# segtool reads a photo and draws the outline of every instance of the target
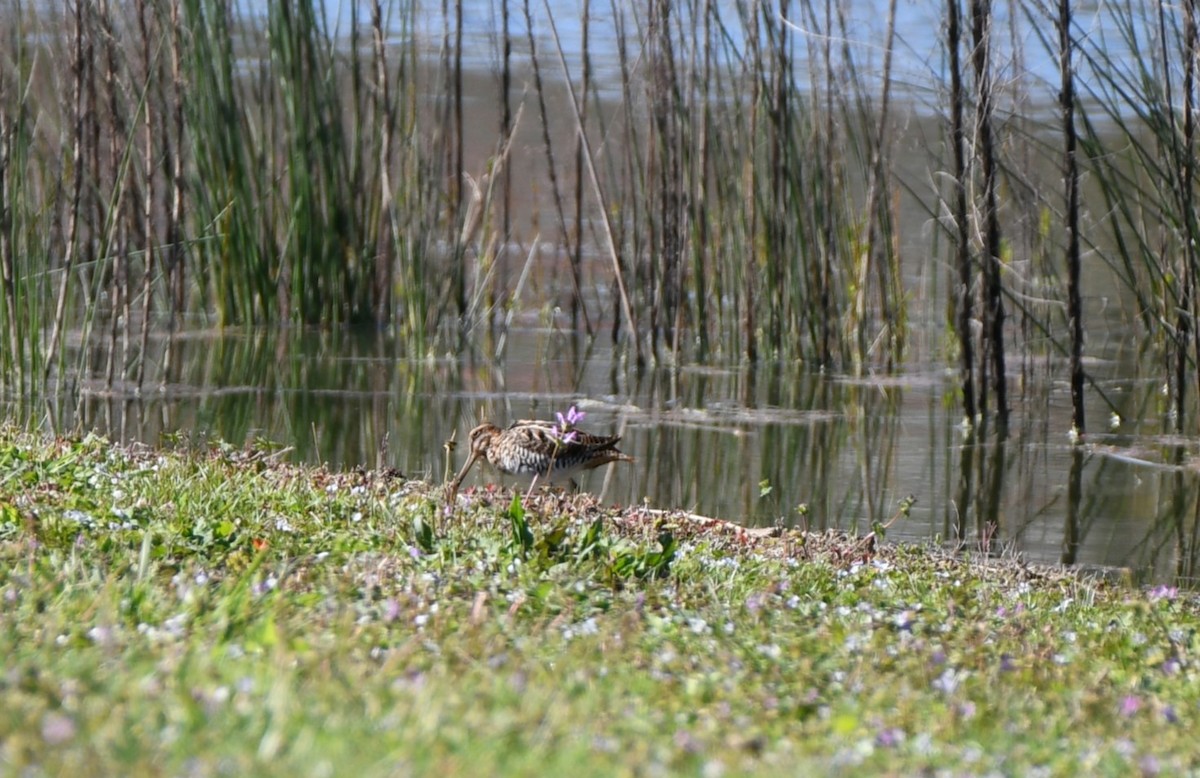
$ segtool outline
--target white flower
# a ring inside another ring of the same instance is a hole
[[[952,668],[947,668],[939,677],[932,682],[932,686],[936,689],[946,694],[952,694],[958,688],[965,674],[957,671]]]

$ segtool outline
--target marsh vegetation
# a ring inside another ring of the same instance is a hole
[[[929,437],[954,453],[938,493],[959,495],[938,513],[954,538],[992,539],[1003,516],[996,497],[1029,430],[1082,434],[1102,448],[1130,444],[1155,469],[1154,545],[1173,545],[1181,576],[1194,564],[1195,491],[1189,465],[1197,395],[1194,8],[1155,4],[1106,5],[1081,21],[1070,3],[932,3],[918,10],[933,21],[918,33],[893,1],[864,8],[826,2],[594,2],[567,9],[531,1],[224,4],[215,0],[144,0],[132,3],[4,4],[0,49],[0,376],[11,398],[49,398],[75,422],[95,413],[94,398],[180,390],[186,339],[200,330],[281,332],[282,354],[310,330],[381,332],[386,358],[400,361],[454,353],[463,374],[504,374],[516,332],[532,324],[550,332],[535,363],[562,352],[603,355],[614,402],[636,395],[651,370],[737,370],[735,401],[770,411],[830,394],[758,384],[820,374],[868,386],[831,411],[857,424],[872,414],[871,391],[898,393],[951,365],[955,378],[934,387],[928,405],[952,408]],[[871,456],[891,439],[867,422],[839,438],[861,453],[854,490],[817,499],[877,522],[911,486],[882,483],[894,467]],[[1064,560],[1083,533],[1107,448],[1066,453],[1061,468]],[[789,491],[774,513],[793,523],[805,473],[792,468],[743,477],[747,489]],[[836,457],[819,436],[764,440],[754,462]],[[577,377],[549,391],[583,393]]]

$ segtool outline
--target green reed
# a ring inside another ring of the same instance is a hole
[[[505,109],[489,170],[467,171],[463,148],[462,5],[443,3],[444,54],[435,62],[422,58],[411,40],[417,4],[372,5],[365,20],[353,6],[346,29],[331,29],[322,4],[275,2],[259,14],[247,6],[216,0],[144,0],[131,6],[74,4],[65,16],[12,3],[3,83],[4,171],[3,310],[8,381],[30,365],[59,377],[84,370],[61,362],[66,341],[107,348],[104,383],[143,382],[165,366],[148,363],[150,335],[201,315],[219,326],[267,323],[392,326],[422,349],[449,319],[490,318],[513,291],[500,255],[525,236],[510,224],[507,150],[521,111]],[[900,356],[904,328],[882,118],[874,129],[851,54],[825,55],[824,114],[798,84],[799,36],[774,9],[696,1],[613,7],[622,72],[621,101],[604,98],[591,72],[588,31],[584,29],[582,73],[554,67],[545,77],[576,84],[574,158],[544,137],[562,247],[570,262],[572,322],[593,332],[594,281],[623,287],[607,314],[617,338],[658,358],[687,352],[798,357],[836,366],[862,356],[889,330],[885,360]],[[562,108],[543,83],[545,37],[531,42],[539,122]],[[594,241],[609,258],[607,278],[587,278],[583,257]],[[834,34],[841,16],[803,4],[794,9]],[[866,197],[845,182],[870,161],[874,194]],[[523,9],[532,29],[553,21],[551,9]],[[34,52],[23,29],[48,30]],[[29,116],[50,116],[52,124],[33,133]],[[869,282],[879,303],[864,307]],[[37,58],[54,65],[33,72]]]
[[[296,321],[337,321],[360,312],[356,273],[354,230],[365,220],[343,212],[362,203],[347,194],[364,190],[349,172],[350,141],[338,136],[341,122],[357,127],[354,115],[327,101],[338,92],[330,85],[329,46],[322,48],[310,8],[294,25],[282,9],[272,18],[275,71],[257,81],[234,69],[255,55],[236,41],[253,37],[250,23],[236,20],[229,6],[188,3],[139,3],[133,10],[81,3],[65,19],[17,6],[5,9],[13,24],[6,42],[3,88],[5,325],[10,379],[21,369],[55,362],[67,329],[101,317],[113,362],[105,371],[110,383],[134,364],[140,378],[146,365],[131,352],[144,349],[154,311],[167,310],[172,318],[196,309],[213,312],[221,323],[276,320],[280,313]],[[318,310],[310,294],[300,294],[296,310],[278,304],[284,278],[295,278],[296,289],[328,290],[328,309]],[[304,288],[312,260],[337,270]],[[290,147],[267,149],[285,124]],[[294,82],[309,73],[324,95]],[[26,40],[30,29],[46,32],[36,46]],[[185,285],[185,258],[193,272]],[[295,174],[280,186],[283,170]]]
[[[1170,354],[1175,423],[1180,426],[1198,350],[1194,135],[1196,24],[1191,7],[1114,5],[1116,41],[1083,34],[1069,5],[1021,4],[1008,22],[1063,65],[1053,93],[994,52],[991,5],[983,0],[946,3],[945,70],[923,87],[945,95],[945,150],[918,181],[900,177],[894,155],[901,124],[890,54],[897,45],[894,3],[876,48],[859,47],[846,5],[828,0],[717,3],[711,0],[588,3],[576,60],[568,61],[550,2],[496,0],[501,27],[494,61],[501,100],[471,104],[462,2],[349,4],[340,27],[322,3],[272,2],[260,8],[220,0],[159,0],[31,6],[12,0],[2,8],[0,93],[0,372],[7,386],[33,387],[33,379],[100,378],[107,387],[163,379],[173,351],[152,348],[156,336],[193,321],[241,325],[367,325],[394,330],[414,353],[474,345],[457,337],[511,325],[516,307],[565,311],[575,332],[607,333],[640,363],[705,358],[791,361],[854,372],[896,368],[911,350],[911,317],[944,308],[967,417],[1008,408],[1009,352],[1068,357],[1077,428],[1081,426],[1089,274],[1079,268],[1095,255],[1127,293],[1128,317]],[[944,230],[949,285],[924,301],[908,279],[935,263],[901,256],[900,202],[915,196]],[[612,24],[616,79],[605,83],[594,66],[597,24]],[[514,192],[547,202],[548,223],[517,221]],[[440,53],[418,46],[416,22],[434,15]],[[104,360],[67,363],[66,345],[103,348]],[[544,266],[533,241],[551,245],[563,272]],[[1043,97],[1052,114],[1031,118],[1022,108]],[[535,175],[512,166],[539,156]]]

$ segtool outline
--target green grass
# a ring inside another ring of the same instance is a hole
[[[890,546],[832,534],[761,536],[675,514],[601,507],[587,496],[536,495],[516,504],[506,492],[463,493],[452,515],[443,509],[438,489],[388,473],[334,473],[279,464],[266,452],[221,448],[164,452],[121,448],[98,438],[55,440],[0,430],[0,771],[7,774],[367,775],[428,774],[814,773],[947,771],[951,774],[1127,774],[1132,770],[1179,772],[1200,767],[1194,736],[1200,699],[1196,601],[1171,589],[1145,592],[1017,565],[960,561],[931,549]]]

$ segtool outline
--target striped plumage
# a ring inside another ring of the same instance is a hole
[[[469,437],[470,449],[466,463],[450,484],[452,494],[477,460],[482,458],[503,474],[515,477],[530,485],[536,478],[538,484],[572,482],[573,476],[583,471],[618,461],[634,461],[631,457],[615,449],[621,436],[604,436],[591,434],[572,428],[565,430],[551,422],[521,419],[504,430],[491,423],[483,423],[471,430]]]

